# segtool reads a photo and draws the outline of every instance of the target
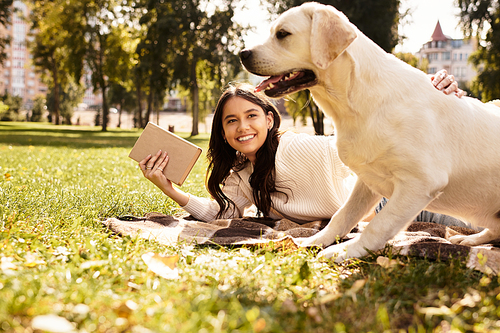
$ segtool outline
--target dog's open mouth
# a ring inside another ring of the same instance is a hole
[[[314,85],[318,82],[315,74],[309,70],[304,70],[302,71],[297,71],[285,74],[270,77],[259,84],[255,89],[256,92],[260,91],[264,91],[267,96],[274,98],[283,96],[301,90],[305,89]]]

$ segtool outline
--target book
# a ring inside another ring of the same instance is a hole
[[[138,162],[142,160],[150,154],[153,156],[160,150],[168,153],[169,160],[163,172],[167,179],[180,186],[181,186],[191,171],[194,165],[200,156],[202,149],[194,144],[163,128],[150,122],[146,126],[143,132],[136,142],[129,155],[130,158]]]

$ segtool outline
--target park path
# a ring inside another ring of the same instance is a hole
[[[158,123],[156,113],[151,119],[152,122],[157,123],[164,128],[168,128],[168,126],[174,126],[174,132],[191,132],[192,121],[192,117],[188,114],[181,112],[160,112],[159,121]],[[302,126],[298,120],[294,128],[293,119],[287,115],[283,115],[281,129],[283,130],[293,128],[296,132],[314,134],[314,131],[310,117],[306,126]],[[79,119],[80,125],[90,126],[94,125],[95,111],[76,111],[72,118],[72,123],[76,124]],[[199,133],[208,133],[210,132],[213,115],[212,114],[199,121]],[[121,128],[128,129],[133,128],[133,115],[125,113],[122,116],[122,124]],[[116,128],[118,124],[118,114],[111,113],[108,128]],[[325,118],[325,133],[329,134],[333,132],[333,128],[331,120]]]

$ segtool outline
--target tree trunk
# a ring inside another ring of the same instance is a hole
[[[142,103],[141,105],[142,100],[141,81],[138,77],[136,80],[136,89],[138,104],[137,119],[137,123],[139,127],[144,128],[145,126],[145,124],[143,124],[142,111]]]
[[[53,73],[54,93],[54,117],[55,123],[56,125],[60,125],[60,121],[59,104],[60,104],[59,99],[59,81],[58,77],[57,66],[55,62],[53,64],[53,68],[52,75]]]
[[[315,135],[324,135],[324,115],[321,110],[319,110],[318,106],[314,103],[312,101],[309,90],[306,90],[307,96],[307,100],[310,100],[310,103],[308,103],[309,112],[312,119],[313,125],[315,131]]]
[[[101,81],[102,101],[102,130],[103,132],[107,131],[107,128],[109,120],[109,110],[107,102],[106,93],[106,86],[105,79],[101,77]]]
[[[150,79],[150,88],[148,96],[148,100],[146,118],[146,123],[151,120],[150,119],[153,105],[153,84]]]
[[[199,134],[198,128],[199,118],[198,120],[199,112],[199,91],[197,82],[196,71],[196,67],[197,59],[193,58],[191,66],[191,93],[193,105],[192,108],[192,127],[191,136],[195,136]]]
[[[120,101],[118,112],[118,126],[116,127],[121,128],[122,109],[123,107],[124,101],[123,97]]]

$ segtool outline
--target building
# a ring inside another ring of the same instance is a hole
[[[48,87],[41,80],[40,75],[36,73],[28,46],[30,24],[23,19],[29,15],[29,10],[27,6],[23,1],[16,0],[12,3],[15,10],[12,11],[11,24],[5,27],[0,24],[0,35],[5,36],[10,36],[11,40],[10,44],[5,49],[7,56],[6,61],[0,65],[0,94],[8,93],[12,95],[22,97],[24,108],[28,110],[32,108],[34,99],[39,95],[47,96]],[[98,94],[94,94],[90,79],[90,72],[87,71],[82,79],[83,83],[87,87],[83,101],[86,105],[93,106],[102,104],[102,99]]]
[[[25,3],[21,1],[15,0],[13,6],[16,10],[12,10],[11,24],[6,27],[0,26],[0,34],[3,36],[10,36],[11,40],[10,44],[6,48],[7,59],[0,67],[0,94],[8,93],[15,96],[19,96],[23,98],[23,104],[26,109],[31,109],[34,100],[37,95],[41,94],[45,96],[47,92],[47,86],[42,83],[39,75],[35,73],[35,69],[31,61],[32,58],[29,52],[27,45],[29,30],[29,25],[22,19],[28,15],[28,9]]]
[[[454,39],[444,34],[438,21],[430,40],[422,46],[416,55],[420,61],[423,59],[428,59],[428,74],[433,74],[441,69],[445,69],[449,74],[453,74],[461,87],[472,80],[477,74],[476,70],[468,63],[468,59],[471,53],[477,49],[475,39],[466,40],[462,39]]]

